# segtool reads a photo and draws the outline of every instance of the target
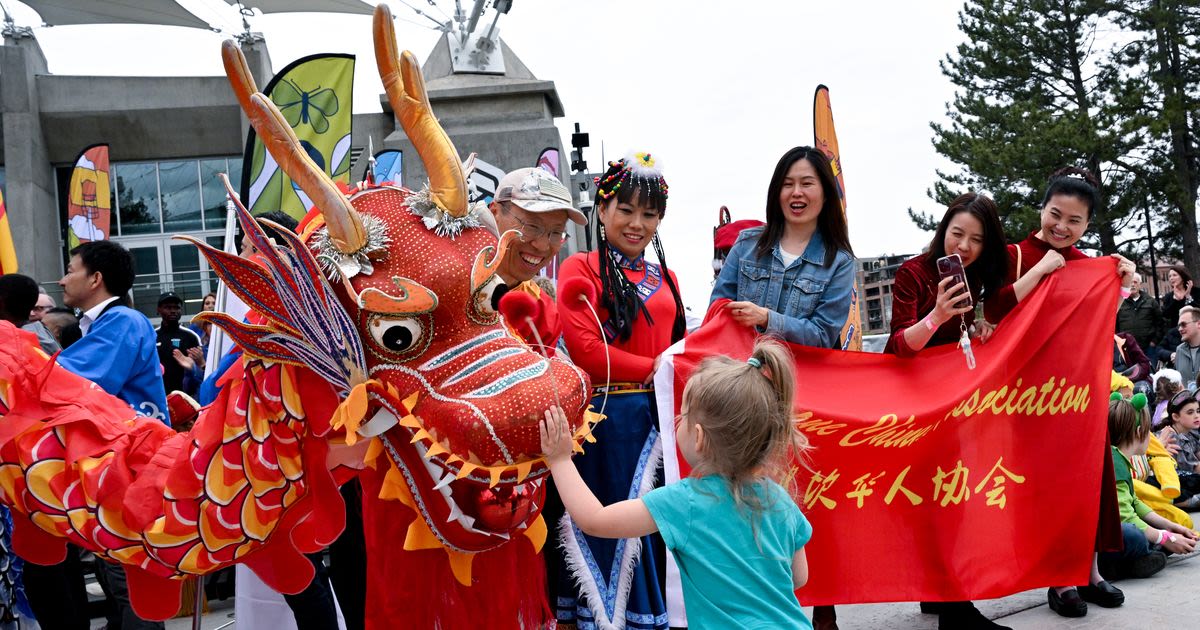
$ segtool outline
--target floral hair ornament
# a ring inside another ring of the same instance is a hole
[[[1135,411],[1140,412],[1147,406],[1148,402],[1147,396],[1141,392],[1135,394],[1129,398],[1124,397],[1118,392],[1113,392],[1110,396],[1110,401],[1124,400],[1129,403],[1134,407]]]
[[[597,190],[597,197],[602,200],[607,200],[612,197],[625,185],[647,189],[657,186],[664,201],[668,196],[668,187],[661,171],[660,160],[649,152],[634,152],[617,161],[609,163],[609,170],[618,169],[602,178],[598,177],[594,179]]]

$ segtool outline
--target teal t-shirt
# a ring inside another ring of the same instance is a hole
[[[757,540],[751,524],[749,510],[739,510],[724,479],[718,476],[688,478],[649,492],[643,499],[667,547],[673,554],[680,571],[689,629],[812,628],[792,589],[792,558],[811,539],[812,527],[783,487],[771,481],[762,481],[755,487],[768,498],[768,508],[757,517]]]

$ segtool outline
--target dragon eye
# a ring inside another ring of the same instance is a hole
[[[405,353],[424,344],[424,327],[420,320],[383,316],[374,316],[370,319],[369,328],[372,336],[379,345],[392,352],[399,353]]]
[[[474,296],[476,309],[478,313],[487,317],[494,317],[499,311],[499,303],[500,299],[509,289],[497,274],[477,291]]]

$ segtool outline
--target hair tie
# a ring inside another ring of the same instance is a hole
[[[1113,391],[1110,396],[1110,402],[1113,401],[1124,400],[1124,398],[1119,392]]]
[[[1141,412],[1146,406],[1148,401],[1145,393],[1140,392],[1133,395],[1130,401],[1136,411]]]
[[[756,369],[762,369],[762,364],[761,360],[755,357],[751,357],[746,361],[749,365]]]

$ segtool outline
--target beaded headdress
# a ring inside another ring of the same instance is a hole
[[[664,201],[668,195],[668,186],[662,174],[659,160],[646,151],[631,154],[620,160],[608,163],[610,173],[603,177],[593,178],[597,189],[597,197],[601,200],[607,200],[614,196],[623,186],[640,187],[644,190],[650,190],[656,186]]]

